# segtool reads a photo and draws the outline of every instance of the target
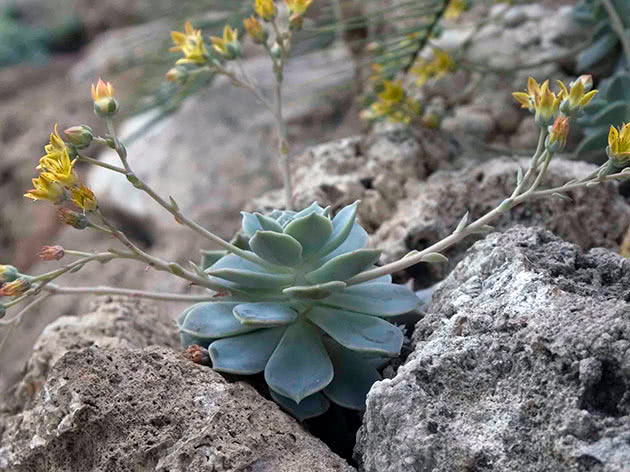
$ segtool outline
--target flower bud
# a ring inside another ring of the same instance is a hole
[[[114,90],[112,84],[108,82],[106,83],[99,79],[97,85],[92,85],[92,95],[94,103],[94,111],[98,116],[106,118],[112,116],[117,112],[119,107],[117,102],[114,97]]]
[[[15,267],[10,265],[0,265],[0,284],[13,281],[17,279],[19,275],[19,273]]]
[[[90,224],[86,216],[77,212],[64,208],[59,208],[57,211],[57,217],[60,222],[68,225],[80,230],[85,229]]]
[[[0,290],[0,296],[5,296],[14,297],[19,296],[23,294],[31,287],[30,281],[24,277],[21,277],[11,282],[5,283]]]
[[[78,126],[74,126],[64,130],[64,134],[65,134],[69,142],[74,145],[78,149],[83,149],[88,147],[91,143],[94,137],[93,132],[91,128],[85,125],[80,125]]]
[[[38,253],[39,258],[45,261],[59,260],[63,258],[65,254],[63,247],[56,245],[58,246],[43,246]]]
[[[254,10],[264,21],[271,22],[276,15],[276,8],[274,4],[273,0],[255,0]]]
[[[253,39],[254,42],[258,44],[263,44],[267,42],[268,34],[261,23],[257,19],[256,17],[252,16],[243,20],[244,27],[249,36]]]
[[[188,73],[184,68],[178,67],[173,67],[165,74],[168,81],[175,83],[182,84],[186,81],[188,77]]]
[[[555,120],[552,126],[548,126],[549,134],[546,139],[546,146],[548,151],[553,153],[562,151],[566,145],[567,139],[569,132],[569,118],[565,116],[560,115]]]
[[[592,89],[593,85],[593,82],[592,75],[588,74],[584,74],[586,75],[582,75],[576,79],[582,82],[584,88],[584,92],[588,92]],[[571,88],[574,84],[574,82],[571,82]]]
[[[303,16],[298,14],[292,14],[289,18],[289,26],[292,32],[293,31],[298,31],[302,29],[303,25]]]

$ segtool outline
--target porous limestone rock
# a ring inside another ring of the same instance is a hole
[[[390,218],[382,223],[371,238],[372,246],[384,249],[381,261],[390,262],[415,249],[422,250],[450,234],[468,210],[473,221],[496,207],[511,194],[516,185],[517,166],[527,169],[530,160],[517,160],[506,158],[498,158],[481,164],[472,164],[461,170],[436,172],[425,181],[416,184],[406,198],[398,202],[397,208]],[[630,221],[630,205],[619,195],[616,183],[606,183],[595,187],[577,189],[565,193],[573,200],[566,201],[556,197],[547,197],[528,201],[515,207],[491,224],[500,230],[519,224],[530,226],[542,226],[569,241],[576,243],[586,249],[599,246],[617,250]],[[541,188],[560,186],[572,179],[588,175],[597,169],[594,165],[554,157]],[[470,244],[484,236],[469,236],[445,252],[451,260],[449,264],[420,264],[411,271],[416,277],[424,278],[427,285],[443,278],[461,258]]]
[[[434,294],[429,314],[417,324],[413,338],[415,349],[393,379],[376,383],[368,395],[367,408],[355,453],[362,472],[411,472],[516,471],[627,472],[630,461],[630,261],[602,248],[586,252],[544,230],[519,226],[504,233],[495,233],[476,243]]]
[[[54,365],[42,390],[31,408],[5,420],[0,450],[0,472],[136,472],[140,471],[171,472],[244,471],[293,472],[350,472],[354,469],[330,451],[323,443],[311,436],[294,420],[285,414],[272,402],[265,400],[250,386],[242,382],[229,382],[211,369],[195,364],[169,348],[155,346],[143,349],[119,347],[108,349],[93,347],[68,352]]]
[[[111,348],[120,347],[141,348],[153,345],[167,346],[176,349],[180,347],[178,330],[171,316],[158,309],[156,305],[137,299],[117,296],[115,297],[103,297],[92,304],[93,309],[90,313],[80,316],[62,316],[47,326],[37,340],[30,358],[26,365],[24,374],[15,391],[17,404],[21,406],[33,400],[34,396],[45,382],[49,372],[54,365],[66,352],[78,350],[88,347]]]
[[[365,137],[355,136],[315,146],[295,158],[292,164],[295,208],[302,208],[317,200],[322,206],[331,205],[334,211],[357,200],[362,200],[359,210],[359,217],[363,226],[370,230],[376,229],[393,214],[398,203],[414,190],[419,182],[438,169],[449,167],[450,143],[443,138],[441,134],[428,131],[421,135],[409,128],[398,125],[384,124]],[[282,192],[274,190],[251,202],[247,208],[252,210],[269,210],[283,207]]]

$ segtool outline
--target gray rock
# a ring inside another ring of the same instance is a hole
[[[491,136],[495,128],[495,121],[488,111],[474,105],[463,105],[455,109],[454,116],[445,118],[442,123],[442,128],[444,131],[467,137],[472,137],[482,141],[488,140]]]
[[[471,165],[459,171],[448,171],[436,172],[425,181],[417,184],[413,193],[409,193],[407,198],[399,202],[394,214],[378,228],[371,239],[373,245],[384,250],[382,261],[390,262],[401,257],[411,250],[425,248],[447,236],[453,231],[464,214],[469,210],[471,219],[477,219],[499,205],[501,201],[511,194],[516,184],[516,173],[518,164],[527,169],[528,160],[519,161],[506,158],[498,158],[481,164]],[[519,224],[543,226],[558,235],[587,249],[600,246],[618,250],[624,232],[630,223],[630,206],[618,193],[616,184],[612,183],[587,189],[579,189],[566,193],[573,201],[569,202],[555,198],[546,198],[530,201],[516,207],[491,224],[501,230]],[[584,163],[555,158],[549,168],[547,177],[542,188],[562,185],[572,179],[590,174],[597,167]],[[450,264],[421,264],[413,268],[413,273],[428,284],[443,278],[475,240],[475,237],[468,237],[445,253],[451,260]]]
[[[413,130],[404,126],[386,125],[366,137],[351,137],[313,147],[293,160],[294,206],[301,209],[316,200],[322,205],[330,205],[336,210],[359,199],[364,202],[359,208],[359,217],[363,225],[373,230],[390,217],[398,201],[416,187],[418,182],[439,168],[448,166],[449,147],[439,133],[428,132],[423,136],[415,135]],[[249,203],[248,209],[267,210],[283,206],[282,195],[277,191],[272,191]]]
[[[253,388],[243,382],[229,382],[211,369],[193,363],[170,349],[155,346],[143,349],[119,348],[103,349],[92,347],[66,353],[52,368],[42,392],[30,409],[5,420],[0,451],[0,470],[15,472],[121,472],[144,471],[169,472],[244,471],[295,472],[350,472],[354,469],[282,412],[275,404],[260,397]]]
[[[93,309],[90,313],[80,316],[62,316],[47,326],[38,338],[25,368],[24,376],[15,390],[17,406],[22,406],[31,401],[45,382],[48,374],[54,365],[66,352],[79,350],[87,347],[112,348],[118,347],[141,348],[153,345],[167,346],[176,349],[180,346],[178,330],[173,319],[161,311],[154,305],[135,299],[120,297],[103,297],[93,304]]]
[[[377,382],[369,393],[366,412],[354,455],[364,472],[432,471],[457,472],[480,470],[503,472],[576,471],[627,472],[630,459],[630,261],[601,248],[584,253],[579,247],[563,241],[544,230],[516,227],[503,234],[495,233],[475,245],[434,294],[429,314],[417,324],[413,337],[415,349],[394,379]]]

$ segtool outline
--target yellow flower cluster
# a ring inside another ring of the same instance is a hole
[[[208,59],[208,53],[205,46],[202,35],[201,30],[195,29],[194,30],[189,20],[185,24],[184,32],[171,31],[171,36],[174,46],[169,49],[173,52],[180,51],[183,53],[184,57],[177,60],[176,64],[189,64],[202,65],[206,63]]]
[[[417,77],[416,85],[421,86],[430,79],[437,79],[442,77],[455,69],[455,64],[448,52],[437,48],[433,48],[433,58],[430,60],[419,58],[411,69],[411,73]]]
[[[560,90],[557,94],[551,91],[548,79],[542,85],[538,83],[530,76],[526,92],[513,92],[513,97],[520,103],[522,108],[527,108],[531,112],[535,114],[535,119],[537,124],[542,127],[552,124],[560,111],[567,116],[578,116],[582,113],[583,109],[592,99],[597,94],[597,90],[589,91],[592,84],[591,76],[582,76],[570,84],[570,92],[562,82],[558,81]]]
[[[57,125],[55,125],[54,131],[50,136],[50,141],[45,147],[46,154],[42,157],[37,168],[40,172],[39,177],[32,179],[34,188],[25,193],[25,197],[35,200],[48,200],[57,205],[66,200],[66,190],[71,193],[72,202],[85,211],[94,211],[97,207],[97,201],[92,191],[80,182],[74,168],[76,159],[70,160],[70,149],[58,134]]]
[[[542,128],[548,127],[549,133],[546,142],[547,149],[551,152],[558,152],[564,148],[569,131],[569,118],[581,116],[585,106],[591,101],[598,92],[597,90],[591,90],[593,84],[591,75],[584,75],[571,82],[568,89],[562,81],[557,81],[560,90],[556,93],[551,91],[548,79],[540,85],[533,77],[529,77],[526,92],[516,92],[512,94],[522,108],[527,108],[530,112],[535,114],[535,121]]]
[[[407,96],[400,80],[394,82],[390,81],[383,81],[384,90],[378,94],[378,99],[369,108],[361,113],[362,119],[373,120],[386,118],[391,122],[403,123],[407,124],[411,122],[413,118],[420,115],[421,108],[419,103],[413,99]]]

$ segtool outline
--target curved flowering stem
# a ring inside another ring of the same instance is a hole
[[[171,203],[167,202],[133,172],[127,160],[127,154],[126,150],[119,141],[111,118],[106,118],[108,130],[114,142],[115,149],[126,171],[126,177],[135,187],[145,192],[156,202],[174,216],[175,220],[179,223],[187,226],[207,239],[215,243],[225,249],[249,261],[267,268],[272,268],[278,271],[278,267],[266,262],[251,252],[245,251],[224,240],[218,236],[204,228],[200,224],[189,218],[182,213],[173,199],[171,197]],[[111,231],[113,229],[108,226]]]
[[[54,284],[49,284],[44,288],[50,295],[81,295],[85,294],[94,295],[116,295],[127,296],[133,298],[139,298],[165,301],[184,302],[194,302],[209,301],[216,299],[216,295],[193,295],[147,291],[121,288],[104,286],[84,287],[65,287]]]

